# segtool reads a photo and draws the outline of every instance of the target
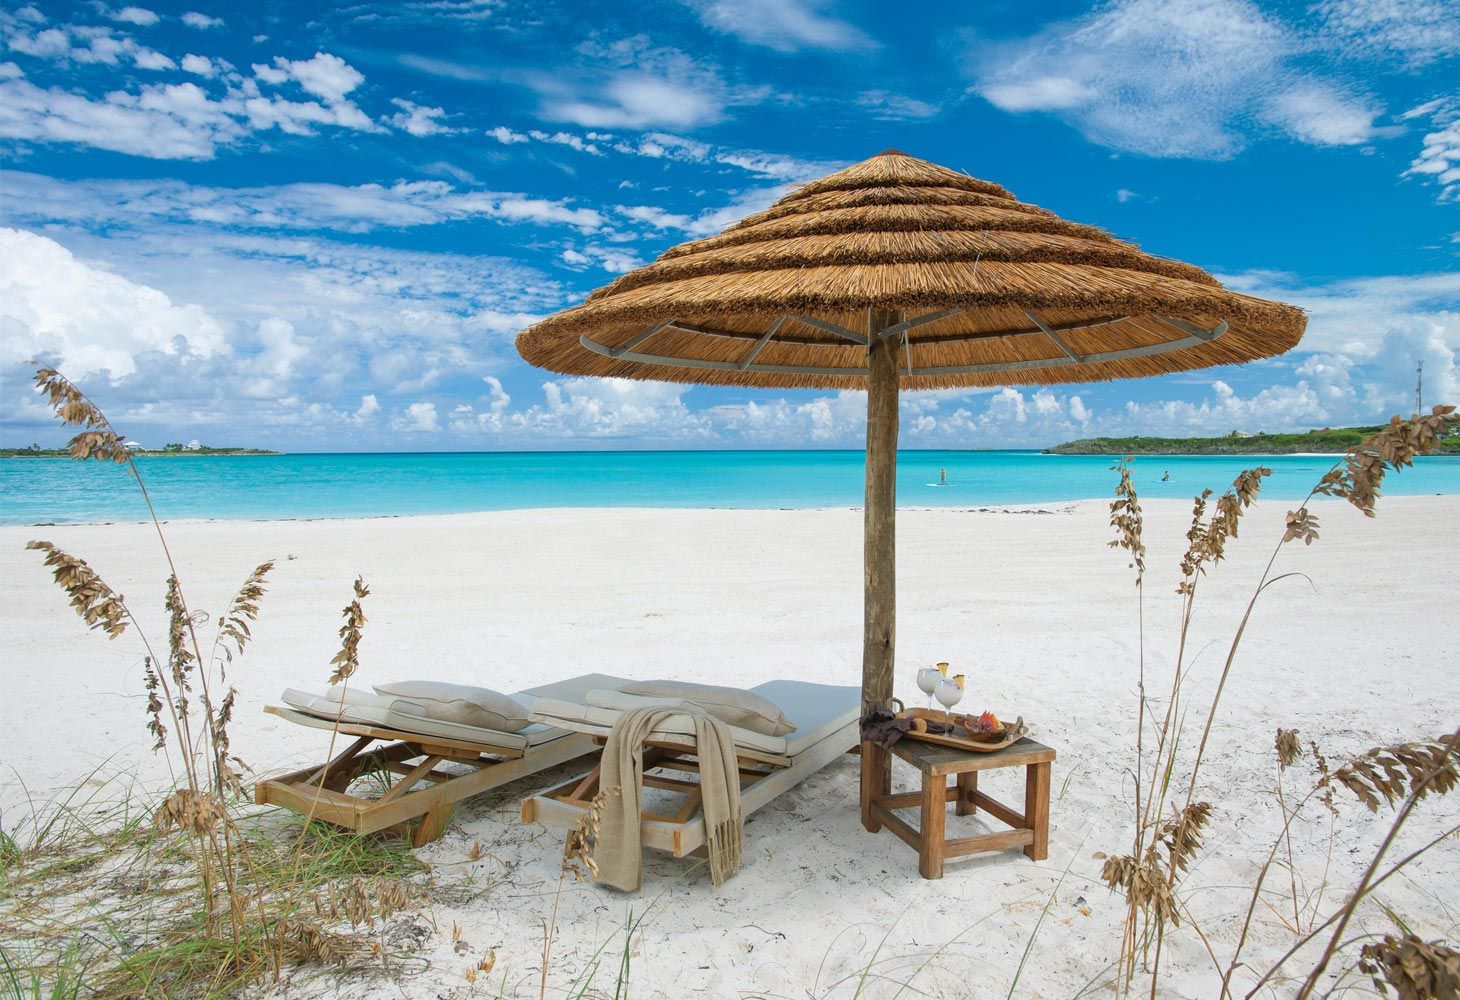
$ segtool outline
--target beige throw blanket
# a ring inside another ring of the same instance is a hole
[[[641,708],[625,712],[613,725],[602,754],[600,788],[606,792],[593,852],[597,881],[628,891],[639,889],[641,873],[641,815],[644,745],[654,728],[670,716],[690,714],[694,722],[703,810],[712,883],[717,887],[738,869],[741,860],[742,822],[739,769],[732,736],[726,723],[694,709]]]

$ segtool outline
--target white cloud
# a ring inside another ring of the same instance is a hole
[[[272,65],[256,65],[254,78],[242,79],[227,62],[192,53],[183,56],[181,68],[210,82],[225,82],[221,96],[192,83],[146,84],[135,90],[112,89],[99,99],[57,87],[42,90],[18,73],[0,74],[0,136],[22,140],[79,144],[157,159],[210,159],[219,145],[233,143],[253,131],[276,129],[294,135],[311,135],[320,125],[375,132],[381,128],[346,96],[363,82],[363,76],[338,57],[321,52],[306,61],[277,58]],[[7,39],[15,50],[45,58],[113,63],[126,54],[141,68],[158,69],[171,66],[170,58],[99,29],[71,26],[28,34],[18,29]],[[261,90],[260,83],[272,86],[294,85],[323,101],[298,101]],[[419,129],[420,117],[407,117]]]
[[[942,108],[937,104],[878,89],[863,92],[857,96],[856,104],[877,118],[890,121],[919,121],[928,119],[937,115]]]
[[[714,436],[708,417],[691,411],[682,399],[689,386],[619,379],[573,378],[543,383],[544,402],[510,414],[508,426],[515,431],[535,437],[556,438],[605,438],[640,437],[659,440],[710,439]]]
[[[129,154],[156,158],[211,159],[218,143],[231,141],[242,133],[239,125],[192,84],[146,85],[135,95],[115,90],[100,102],[56,88],[42,89],[19,77],[0,81],[0,136],[17,139],[83,144]]]
[[[391,103],[402,110],[388,119],[391,125],[414,136],[425,136],[450,133],[458,131],[440,121],[446,114],[443,108],[423,106],[401,98],[394,98]]]
[[[871,50],[878,47],[877,42],[855,26],[825,13],[828,4],[822,0],[685,0],[695,9],[706,26],[748,42],[782,52],[793,52],[805,48],[817,48],[843,52]]]
[[[218,72],[211,59],[201,55],[190,53],[183,56],[180,67],[186,72],[207,78],[213,77]]]
[[[529,134],[530,138],[536,141],[565,146],[592,155],[603,155],[602,151],[594,141],[585,139],[577,135],[561,131],[550,133],[540,130],[532,130]]]
[[[361,397],[361,403],[352,416],[358,422],[367,422],[381,410],[376,394],[366,394]]]
[[[309,60],[291,60],[276,55],[272,66],[256,64],[252,67],[256,77],[272,84],[281,84],[289,80],[297,82],[305,91],[332,104],[339,104],[364,81],[364,76],[338,56],[318,50]]]
[[[1115,196],[1118,203],[1124,204],[1138,197],[1138,192],[1128,189],[1123,188],[1117,190]]]
[[[645,36],[634,36],[609,45],[587,44],[579,47],[580,54],[598,66],[591,68],[528,73],[524,79],[539,96],[541,117],[596,129],[613,128],[693,127],[722,121],[728,106],[758,102],[768,95],[766,88],[733,87],[725,83],[713,63],[672,48],[653,46]]]
[[[1425,178],[1439,187],[1439,200],[1445,202],[1460,199],[1460,109],[1443,100],[1428,103],[1405,114],[1405,118],[1429,117],[1434,128],[1424,136],[1422,149],[1411,163],[1404,175]]]
[[[381,227],[411,227],[474,218],[569,227],[590,233],[604,225],[604,218],[598,210],[521,194],[457,188],[444,181],[398,181],[390,185],[370,184],[347,186],[323,183],[294,184],[259,188],[209,188],[172,181],[64,181],[18,171],[7,175],[7,185],[14,202],[9,214],[16,219],[40,224],[57,219],[91,223],[193,222],[244,228],[269,229],[323,228],[359,232]]]
[[[159,20],[159,16],[151,10],[135,6],[127,6],[111,13],[110,16],[113,20],[144,27],[153,25]]]
[[[82,262],[53,240],[22,230],[0,227],[0,364],[11,365],[37,356],[53,359],[74,376],[105,372],[115,379],[136,372],[138,356],[148,351],[181,356],[206,356],[228,351],[222,325],[197,305],[178,305],[160,291]]]
[[[141,69],[158,71],[176,69],[178,64],[169,57],[155,50],[147,48],[139,48],[133,55],[134,65]]]
[[[1249,0],[1114,0],[1077,19],[1056,23],[1029,38],[1001,43],[984,40],[974,44],[969,61],[975,77],[974,90],[993,104],[1009,112],[1045,111],[1063,118],[1096,143],[1151,155],[1226,158],[1244,147],[1254,118],[1276,126],[1300,141],[1328,145],[1365,142],[1375,134],[1374,121],[1382,109],[1333,82],[1309,76],[1292,65],[1306,45],[1296,31]]]
[[[1460,53],[1460,7],[1451,0],[1321,0],[1312,10],[1322,23],[1318,33],[1321,42],[1349,56],[1373,59],[1397,58],[1411,68],[1419,68]]]
[[[206,30],[220,28],[224,25],[223,19],[194,11],[187,11],[181,17],[182,23],[199,30]]]
[[[1314,81],[1304,81],[1268,99],[1262,111],[1264,117],[1281,127],[1299,141],[1317,145],[1351,145],[1367,142],[1376,135],[1375,120],[1382,110],[1366,100],[1347,95],[1327,84]]]
[[[413,433],[435,432],[441,430],[436,405],[431,402],[420,401],[408,405],[403,412],[392,419],[392,427],[397,430]]]
[[[508,145],[528,142],[530,137],[503,126],[498,126],[484,132],[485,134],[491,136],[504,145]]]
[[[607,272],[618,274],[624,273],[643,266],[645,262],[633,253],[618,247],[586,244],[580,250],[569,246],[560,254],[563,261],[576,269],[585,267],[595,263]]]
[[[510,405],[511,397],[503,388],[501,381],[494,376],[483,376],[483,381],[487,388],[487,396],[476,405],[465,403],[458,404],[452,409],[451,429],[459,433],[476,434],[483,433],[500,434],[504,426],[504,419]]]

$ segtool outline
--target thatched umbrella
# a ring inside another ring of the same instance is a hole
[[[718,235],[682,244],[518,335],[517,349],[532,364],[564,374],[754,387],[867,389],[868,397],[866,464],[863,702],[883,703],[892,696],[895,606],[895,474],[899,389],[1089,382],[1156,375],[1275,356],[1296,345],[1306,325],[1299,309],[1232,292],[1196,266],[1152,256],[1099,230],[1019,201],[1001,186],[891,150],[807,184]],[[885,787],[890,766],[884,754],[864,754],[864,796]]]

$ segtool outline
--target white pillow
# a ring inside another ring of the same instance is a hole
[[[796,728],[773,701],[754,692],[742,689],[669,680],[655,680],[628,684],[621,689],[622,693],[659,698],[681,699],[699,705],[709,714],[731,725],[767,736],[783,736],[795,731]]]
[[[507,733],[518,732],[531,724],[527,707],[509,696],[485,688],[434,681],[400,681],[373,686],[378,694],[405,698],[423,706],[428,719],[479,727]]]

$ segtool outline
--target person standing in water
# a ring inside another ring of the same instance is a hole
[[[946,468],[940,468],[940,486],[946,486]]]
[[[1169,470],[1163,473],[1163,477],[1162,481],[1165,482],[1170,480]]]

